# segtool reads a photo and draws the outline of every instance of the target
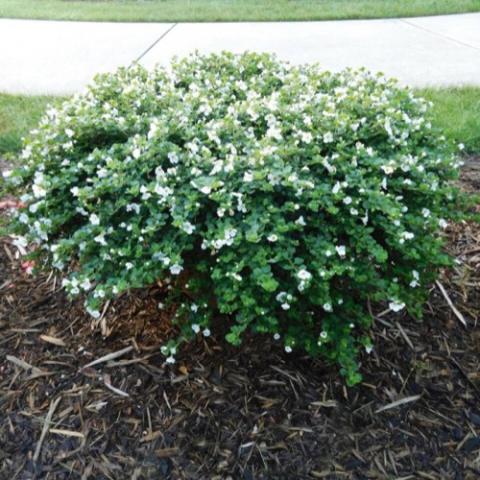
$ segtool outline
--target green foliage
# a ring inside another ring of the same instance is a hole
[[[85,295],[87,311],[97,318],[105,301],[128,289],[145,287],[160,279],[168,284],[173,301],[179,305],[175,318],[181,333],[162,348],[171,363],[180,343],[199,333],[210,336],[211,318],[220,314],[229,322],[228,342],[238,345],[245,330],[272,335],[288,352],[297,349],[337,362],[350,385],[360,380],[356,357],[360,347],[370,351],[368,302],[386,302],[394,312],[406,308],[417,315],[439,267],[449,262],[442,252],[442,230],[450,219],[462,216],[458,191],[450,185],[459,164],[452,147],[431,128],[427,103],[393,81],[363,71],[348,70],[334,74],[312,66],[292,67],[264,54],[225,54],[179,60],[168,69],[159,68],[151,72],[137,67],[98,77],[86,92],[49,111],[26,142],[21,156],[26,164],[9,175],[11,185],[22,189],[25,205],[14,223],[18,244],[38,243],[37,256],[65,274],[64,286],[71,295]]]

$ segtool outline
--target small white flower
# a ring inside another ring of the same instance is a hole
[[[168,156],[169,161],[173,164],[177,164],[179,160],[176,152],[169,152],[167,156]]]
[[[298,225],[302,226],[306,226],[306,223],[303,216],[301,216],[294,222]]]
[[[33,184],[32,188],[33,192],[35,198],[40,198],[45,197],[47,192],[46,189],[37,184]]]
[[[183,267],[181,265],[175,264],[170,267],[170,272],[174,275],[178,275],[183,269]]]
[[[338,246],[335,247],[335,248],[337,252],[340,257],[344,257],[346,254],[346,247],[342,245]]]
[[[272,234],[268,236],[267,239],[270,242],[276,242],[278,240],[278,236],[276,234]]]
[[[273,336],[274,340],[278,340],[276,341],[280,340],[281,336],[279,333],[275,333]]]
[[[94,241],[106,247],[107,243],[105,240],[104,234],[102,233],[94,237]]]
[[[127,270],[131,270],[134,266],[133,263],[129,262],[128,261],[125,265],[125,267]]]
[[[346,205],[348,205],[352,203],[352,198],[348,196],[343,199],[343,203]]]
[[[87,291],[91,289],[92,285],[89,279],[85,279],[80,285],[80,286],[83,290]]]
[[[397,312],[405,308],[405,303],[394,300],[389,303],[389,307],[393,312]]]
[[[292,348],[291,347],[287,345],[286,347],[285,345],[285,352],[290,353],[292,352]]]
[[[176,360],[175,359],[172,355],[168,357],[167,356],[166,363],[170,364],[174,364]]]
[[[100,218],[94,213],[89,216],[90,223],[93,225],[99,225],[100,223]]]
[[[332,305],[330,303],[326,303],[323,305],[323,309],[327,312],[332,312],[333,310]]]
[[[187,221],[183,223],[181,227],[183,231],[185,231],[188,235],[192,234],[195,229],[195,226],[189,222]]]
[[[282,309],[285,310],[285,311],[290,309],[290,304],[286,303],[282,303],[281,306]]]
[[[309,280],[312,278],[312,274],[305,269],[301,269],[297,274],[297,277],[302,280],[308,281]]]
[[[202,331],[204,332],[202,332],[204,337],[208,337],[212,334],[211,333],[210,329],[207,328]]]
[[[250,172],[245,172],[243,177],[243,181],[248,183],[253,181],[253,174]]]
[[[191,327],[194,332],[194,333],[198,334],[200,330],[200,326],[197,324],[192,324]]]
[[[429,217],[431,213],[429,209],[427,208],[423,208],[422,211],[422,215],[426,218],[428,218]]]
[[[325,143],[329,143],[333,142],[333,134],[330,132],[328,132],[323,135],[323,142]]]
[[[131,203],[126,205],[126,209],[128,212],[133,211],[137,214],[139,214],[141,208],[139,204],[133,203]]]
[[[341,186],[340,182],[337,181],[332,189],[332,193],[335,194],[336,194],[340,191],[341,187]]]
[[[371,354],[371,353],[373,350],[373,346],[369,345],[367,345],[366,347],[365,345],[365,349],[367,354]]]
[[[328,337],[328,333],[326,331],[322,331],[320,334],[320,336],[322,339],[326,339]]]
[[[448,227],[448,223],[443,219],[440,219],[438,223],[440,227],[440,228],[445,229]]]
[[[101,318],[100,317],[101,313],[97,310],[94,310],[88,307],[86,309],[88,314],[90,315],[95,319]]]

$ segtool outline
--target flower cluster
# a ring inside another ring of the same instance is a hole
[[[406,308],[417,314],[439,266],[446,263],[439,232],[458,211],[458,193],[450,184],[459,164],[452,148],[430,127],[427,103],[393,81],[363,70],[331,73],[314,66],[289,66],[266,54],[222,54],[178,59],[169,67],[148,71],[139,66],[98,77],[85,93],[75,96],[57,108],[50,108],[38,127],[25,142],[21,167],[11,174],[8,181],[22,190],[25,207],[20,210],[14,226],[20,242],[35,243],[46,264],[64,272],[64,287],[73,295],[84,295],[87,310],[97,318],[105,301],[128,289],[144,287],[162,279],[179,305],[175,318],[181,333],[161,349],[172,364],[180,342],[199,334],[210,336],[211,319],[219,313],[230,322],[227,340],[238,345],[245,330],[272,335],[287,352],[299,349],[336,361],[350,384],[360,380],[356,358],[359,347],[370,351],[368,302],[386,302],[394,312]]]

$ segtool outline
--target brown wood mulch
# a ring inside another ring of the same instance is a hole
[[[31,277],[22,272],[9,239],[0,240],[0,479],[356,479],[444,479],[480,479],[480,330],[477,326],[480,308],[480,225],[462,224],[450,229],[450,249],[459,263],[444,274],[432,290],[422,323],[400,314],[378,315],[374,326],[376,341],[374,352],[362,355],[363,384],[348,390],[339,378],[336,369],[296,354],[286,355],[279,346],[265,338],[249,338],[239,350],[228,345],[220,334],[185,347],[174,366],[166,366],[158,347],[170,331],[169,314],[157,308],[163,296],[159,287],[125,296],[108,306],[102,323],[93,329],[79,302],[69,302],[59,287],[59,279],[46,275]],[[465,168],[464,186],[475,191],[480,187],[480,164],[472,160]]]

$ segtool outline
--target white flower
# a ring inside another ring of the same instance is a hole
[[[366,353],[369,354],[373,351],[373,346],[369,345],[368,345],[366,346],[365,347]]]
[[[338,246],[335,247],[335,248],[337,252],[340,257],[344,257],[346,254],[346,247],[342,245]]]
[[[166,363],[170,364],[174,364],[176,360],[175,359],[172,355],[168,357],[167,356]]]
[[[343,203],[346,205],[348,205],[352,203],[352,198],[348,196],[343,199]]]
[[[302,280],[307,281],[311,279],[312,278],[312,274],[305,269],[302,269],[297,273],[297,277]]]
[[[329,143],[333,142],[333,134],[330,132],[328,132],[323,135],[323,142],[325,143]]]
[[[104,234],[102,233],[94,237],[94,241],[104,246],[108,245],[107,244],[105,240]]]
[[[323,309],[327,312],[332,312],[333,310],[332,305],[330,303],[327,303],[323,304]]]
[[[253,174],[250,172],[245,172],[243,177],[243,181],[248,183],[253,181]]]
[[[278,240],[278,236],[276,234],[272,234],[268,236],[267,239],[270,242],[276,242]]]
[[[309,132],[301,132],[300,137],[301,135],[301,139],[303,142],[308,144],[312,142],[313,138],[312,134]]]
[[[133,263],[129,262],[128,261],[125,265],[125,267],[127,270],[131,270],[134,266]]]
[[[285,311],[290,309],[290,304],[289,304],[285,302],[286,303],[282,303],[281,306],[282,309],[285,310]]]
[[[12,172],[12,170],[4,170],[2,174],[4,178],[9,178],[11,176]]]
[[[292,348],[291,347],[287,345],[286,347],[285,345],[285,352],[290,353],[292,352]]]
[[[141,208],[139,204],[133,203],[131,203],[126,205],[126,209],[128,212],[133,211],[137,214],[139,214]]]
[[[97,310],[94,310],[89,307],[86,308],[88,314],[90,315],[95,319],[101,318],[100,317],[101,313]]]
[[[211,193],[212,190],[210,186],[204,186],[200,188],[200,191],[205,194],[207,195]]]
[[[183,267],[181,265],[175,264],[170,267],[170,272],[174,275],[178,275],[183,269]]]
[[[322,339],[326,339],[328,337],[328,333],[326,331],[322,331],[320,334],[320,336]]]
[[[35,198],[40,198],[45,197],[47,192],[46,189],[39,185],[35,184],[32,185],[33,194]]]
[[[269,127],[269,128],[267,131],[266,136],[277,140],[282,140],[283,137],[282,136],[281,129],[273,125]]]
[[[341,187],[341,186],[340,182],[337,181],[332,189],[332,193],[335,194],[336,194],[340,191]]]
[[[273,336],[274,340],[278,340],[276,341],[280,340],[281,336],[279,333],[275,333]]]
[[[98,216],[94,213],[93,213],[89,216],[89,220],[92,225],[98,225],[100,224],[100,220]]]
[[[100,178],[105,178],[109,175],[108,170],[104,168],[101,168],[97,170],[97,176]]]
[[[75,186],[70,189],[70,193],[71,192],[73,196],[78,197],[79,195],[79,188]]]
[[[303,216],[301,216],[294,222],[298,225],[302,226],[306,226],[306,223]]]
[[[405,308],[405,303],[394,300],[389,303],[389,307],[393,312],[397,312]]]
[[[202,332],[204,337],[208,337],[212,334],[211,333],[210,329],[207,328],[202,331],[204,332]]]
[[[422,211],[422,215],[426,218],[428,218],[429,217],[431,213],[429,209],[427,208],[423,208]]]
[[[80,285],[80,286],[83,290],[87,291],[91,289],[92,285],[89,279],[84,279]]]
[[[183,223],[181,227],[183,231],[185,231],[188,235],[192,234],[195,229],[195,226],[189,222],[187,221]]]
[[[445,229],[448,227],[448,223],[443,219],[440,219],[438,223],[440,227],[440,228]]]
[[[200,326],[197,324],[192,324],[191,327],[194,332],[194,333],[198,334],[200,330]]]

